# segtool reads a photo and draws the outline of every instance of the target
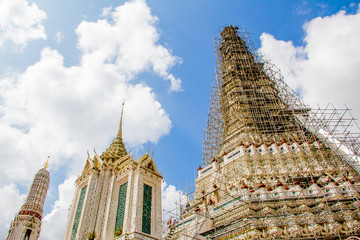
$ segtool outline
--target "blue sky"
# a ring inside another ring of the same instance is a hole
[[[11,220],[21,205],[33,176],[50,154],[51,184],[45,206],[43,231],[40,239],[61,239],[66,221],[67,210],[71,202],[74,180],[80,174],[89,150],[92,157],[94,147],[99,154],[109,146],[117,131],[122,102],[125,101],[124,120],[124,136],[127,149],[132,149],[135,159],[145,153],[150,145],[150,152],[155,151],[154,158],[166,181],[163,198],[167,209],[173,206],[180,178],[182,188],[194,182],[194,171],[202,162],[202,138],[206,125],[211,80],[215,71],[214,35],[223,25],[236,24],[245,27],[251,34],[255,46],[282,70],[286,82],[300,93],[306,103],[311,105],[331,102],[341,107],[345,102],[353,111],[355,116],[359,116],[358,94],[360,74],[358,68],[360,61],[360,24],[359,1],[242,1],[238,0],[218,1],[143,0],[121,1],[68,0],[62,1],[0,0],[0,160],[2,165],[0,183],[0,237],[5,236]]]

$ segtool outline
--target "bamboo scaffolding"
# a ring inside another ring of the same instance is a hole
[[[202,168],[199,169],[194,191],[190,192],[190,200],[181,206],[181,216],[168,238],[173,239],[190,239],[194,237],[205,239],[266,239],[270,238],[287,239],[344,239],[355,234],[360,234],[360,180],[359,176],[360,168],[360,129],[348,106],[339,109],[330,104],[324,108],[311,109],[302,102],[294,91],[287,86],[279,71],[256,52],[248,32],[235,26],[227,26],[215,38],[217,70],[212,82],[207,128],[204,133]],[[210,220],[211,226],[204,227]]]

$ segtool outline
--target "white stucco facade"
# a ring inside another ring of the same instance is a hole
[[[94,157],[88,156],[84,169],[80,177],[76,181],[76,189],[70,210],[64,240],[88,239],[90,234],[95,234],[95,240],[126,239],[160,239],[162,232],[161,184],[163,178],[158,171],[152,156],[147,153],[136,160],[128,154],[122,141],[121,130],[121,122],[120,124],[119,131],[113,142],[107,150],[99,156],[96,152]],[[122,227],[122,234],[114,232]],[[144,184],[148,190],[144,192]]]

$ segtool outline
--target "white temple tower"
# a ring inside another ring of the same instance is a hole
[[[94,158],[88,157],[84,169],[80,177],[76,181],[76,188],[72,204],[70,210],[64,240],[87,239],[105,240],[112,239],[160,239],[162,230],[161,188],[162,176],[158,171],[154,162],[153,157],[146,153],[136,161],[126,150],[122,138],[122,113],[118,132],[114,140],[106,151],[99,156],[96,152]]]
[[[25,202],[22,206],[19,212],[15,217],[11,224],[8,236],[5,240],[37,240],[40,234],[42,219],[43,207],[49,186],[50,179],[50,175],[47,169],[48,165],[48,160],[42,169],[37,172],[34,179]]]

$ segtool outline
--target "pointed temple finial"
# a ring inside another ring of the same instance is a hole
[[[122,108],[120,122],[118,131],[118,135],[121,139],[122,137],[122,127],[123,115],[124,105],[124,101],[122,104]]]
[[[122,108],[120,121],[119,128],[117,134],[115,138],[107,150],[101,154],[101,158],[105,160],[106,159],[111,159],[114,161],[127,154],[127,152],[124,144],[122,138],[122,127],[123,117],[124,103],[123,101]]]
[[[47,169],[49,165],[49,161],[50,157],[49,155],[46,161],[43,166],[44,166],[44,169]]]

